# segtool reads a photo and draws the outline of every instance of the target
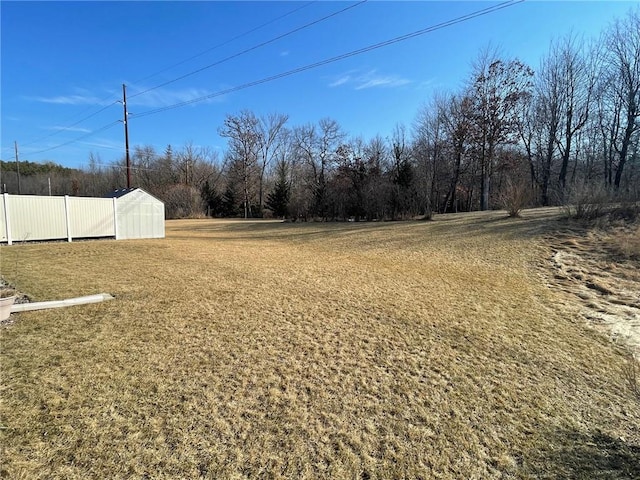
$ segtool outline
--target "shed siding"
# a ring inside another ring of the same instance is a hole
[[[164,238],[164,204],[152,196],[141,190],[135,190],[117,199],[117,210],[118,232],[119,238],[125,239],[146,238]]]

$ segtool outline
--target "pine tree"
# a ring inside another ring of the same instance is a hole
[[[228,185],[222,197],[221,206],[221,212],[223,216],[228,217],[235,217],[238,213],[238,203],[236,198],[237,196],[235,190],[232,185]]]
[[[203,185],[202,185],[200,193],[202,199],[206,210],[209,216],[215,216],[222,213],[223,202],[223,198],[217,193],[214,187],[210,185],[207,179]]]
[[[282,163],[278,167],[278,177],[273,191],[267,195],[266,207],[272,211],[274,216],[281,218],[286,218],[289,213],[289,205],[291,193],[291,187],[290,183],[287,179],[287,169],[286,164]]]

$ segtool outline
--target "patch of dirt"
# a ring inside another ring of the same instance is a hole
[[[581,318],[594,328],[604,333],[615,343],[627,346],[636,356],[640,356],[640,261],[633,257],[621,256],[617,244],[621,237],[638,235],[637,227],[626,225],[618,225],[605,230],[599,229],[588,230],[580,229],[555,234],[547,237],[552,275],[548,284],[553,288],[558,288],[578,301],[578,311]]]

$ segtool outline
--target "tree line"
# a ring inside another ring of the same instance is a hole
[[[386,136],[378,135],[368,139],[350,136],[335,119],[325,118],[315,123],[291,125],[286,114],[276,113],[260,116],[249,110],[227,114],[217,133],[228,141],[224,153],[188,144],[175,151],[170,145],[162,153],[149,146],[134,146],[131,158],[133,183],[164,201],[168,218],[192,216],[249,217],[273,216],[282,218],[336,220],[376,220],[430,217],[434,213],[508,208],[515,211],[523,206],[554,205],[572,202],[572,195],[605,191],[610,197],[640,199],[640,9],[614,21],[597,40],[588,41],[574,35],[554,40],[535,70],[516,58],[506,58],[496,50],[484,49],[478,56],[461,89],[436,93],[420,108],[411,126],[399,124]],[[32,191],[23,193],[47,193],[42,177],[54,173],[56,188],[66,194],[99,196],[126,183],[124,159],[106,166],[93,153],[85,170],[40,172],[21,175]],[[12,185],[12,162],[2,162],[3,182]]]

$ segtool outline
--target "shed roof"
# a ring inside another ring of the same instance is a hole
[[[154,196],[150,194],[141,188],[137,187],[132,188],[125,188],[117,189],[105,195],[104,198],[114,198],[118,199],[123,197],[131,193],[138,192],[140,193],[136,196],[139,198],[141,196],[150,198],[159,203],[165,204],[161,200]]]
[[[117,189],[105,195],[105,198],[119,198],[127,194],[136,190],[138,189],[136,188],[123,188],[121,189]]]

